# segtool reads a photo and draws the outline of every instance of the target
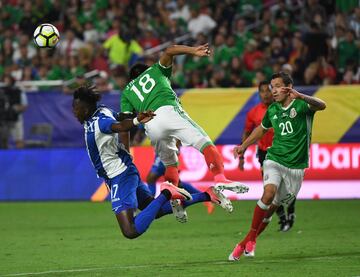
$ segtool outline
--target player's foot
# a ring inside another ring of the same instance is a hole
[[[188,220],[187,212],[186,211],[182,205],[180,200],[176,199],[177,200],[170,200],[170,203],[172,208],[173,214],[174,214],[177,221],[181,223],[186,223]]]
[[[160,186],[160,191],[167,189],[171,194],[171,200],[177,199],[184,200],[192,200],[192,198],[191,194],[184,189],[177,187],[172,184],[168,182],[163,182]]]
[[[255,256],[255,252],[256,244],[254,241],[248,241],[245,246],[244,255],[244,256],[249,257],[253,257]]]
[[[228,199],[226,197],[221,191],[219,191],[214,187],[209,187],[205,192],[209,195],[211,202],[212,202],[219,205],[224,209],[229,212],[231,212],[233,211],[233,207],[231,201]]]
[[[215,208],[214,204],[211,202],[203,202],[203,205],[207,208],[207,212],[208,214],[212,214],[214,212]]]
[[[245,249],[242,245],[238,244],[237,244],[231,253],[228,258],[229,261],[237,261],[241,258],[240,257],[243,253]]]
[[[230,190],[231,191],[237,193],[244,193],[248,192],[249,188],[245,185],[242,183],[234,181],[229,180],[223,177],[219,178],[215,178],[215,186],[218,191]]]
[[[291,227],[290,226],[287,220],[280,220],[279,223],[280,227],[279,225],[279,231],[284,232],[285,232],[289,231]]]
[[[289,228],[290,230],[293,226],[295,221],[296,216],[295,213],[292,213],[288,215],[288,220]]]

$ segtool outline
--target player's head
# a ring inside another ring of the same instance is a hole
[[[259,84],[258,89],[260,98],[262,103],[263,103],[268,106],[269,105],[273,102],[273,99],[272,94],[270,88],[270,83],[267,81],[261,81]]]
[[[73,112],[75,116],[81,124],[83,124],[85,120],[89,119],[96,109],[97,107],[97,102],[101,99],[101,95],[95,90],[95,87],[87,86],[82,86],[75,90],[74,94],[73,95],[73,102],[72,106],[73,108]]]
[[[136,64],[132,66],[130,70],[129,75],[130,80],[134,80],[136,78],[147,69],[149,68],[149,66],[143,63],[136,63]]]
[[[280,72],[272,75],[271,82],[271,90],[273,97],[276,102],[283,102],[289,97],[289,93],[287,92],[282,92],[281,88],[284,87],[288,87],[292,88],[293,86],[293,81],[290,75],[284,72]]]

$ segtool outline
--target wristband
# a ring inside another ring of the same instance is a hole
[[[133,122],[134,126],[138,126],[140,123],[137,118],[136,116],[133,120]]]

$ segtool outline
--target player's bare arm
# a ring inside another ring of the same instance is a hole
[[[160,58],[160,64],[163,66],[167,67],[172,65],[173,57],[177,55],[182,55],[184,54],[197,56],[202,57],[209,56],[210,54],[209,44],[205,44],[196,47],[192,47],[183,45],[175,45],[167,48]]]
[[[233,151],[234,157],[234,158],[243,157],[246,150],[249,146],[253,144],[258,140],[262,138],[268,130],[259,125],[259,126],[255,128],[247,139],[240,145],[235,147]]]
[[[311,110],[316,111],[320,110],[324,110],[326,107],[326,103],[320,99],[315,97],[309,96],[301,93],[292,88],[288,87],[283,87],[282,90],[287,91],[292,99],[300,99],[304,100],[307,104],[309,104]]]
[[[141,123],[146,123],[150,121],[155,115],[156,114],[152,111],[144,111],[146,112],[141,112],[133,119],[127,119],[117,123],[112,124],[111,128],[113,132],[125,132],[129,130],[133,127],[138,125]]]
[[[244,170],[244,158],[243,156],[239,156],[239,162],[238,167],[240,170]],[[243,142],[250,136],[251,132],[247,131],[244,131],[242,136],[242,140]],[[243,154],[245,154],[246,148],[244,152]]]

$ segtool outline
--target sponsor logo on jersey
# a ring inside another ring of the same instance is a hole
[[[278,119],[277,115],[275,114],[273,117],[274,120]]]
[[[290,116],[289,114],[290,118],[292,118],[296,117],[297,113],[295,109],[296,108],[292,108],[290,111]]]
[[[269,178],[268,174],[264,175],[264,181],[268,180]]]
[[[289,115],[285,112],[283,113],[282,114],[282,118],[287,117]]]

